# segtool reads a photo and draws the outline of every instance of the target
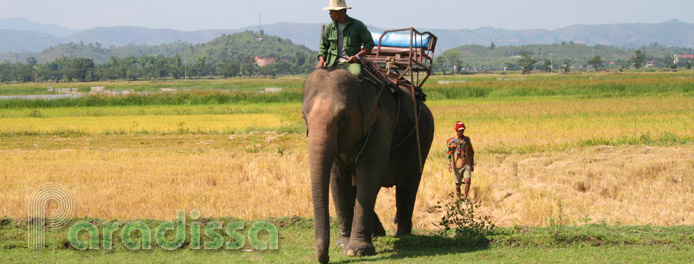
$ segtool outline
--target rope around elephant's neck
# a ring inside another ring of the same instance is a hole
[[[355,158],[355,163],[356,165],[358,161],[366,146],[369,140],[371,134],[372,128],[370,128],[367,134],[366,140],[365,141],[360,150]]]
[[[371,133],[373,126],[373,124],[369,129],[367,136],[360,150],[356,156],[355,159],[355,163],[356,165],[367,144],[370,138]],[[382,84],[377,93],[377,102],[379,109],[380,107],[380,103],[379,103],[383,89],[384,91],[384,84]]]

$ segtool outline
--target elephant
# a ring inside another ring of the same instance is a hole
[[[318,261],[326,264],[329,260],[328,251],[330,240],[328,193],[332,191],[339,229],[337,245],[344,247],[344,254],[348,256],[363,256],[376,254],[372,241],[372,233],[385,233],[374,211],[374,204],[381,187],[396,187],[396,236],[412,234],[412,217],[416,195],[421,178],[420,163],[422,167],[427,156],[433,139],[434,121],[431,111],[421,100],[417,100],[419,127],[419,138],[415,136],[414,106],[410,92],[399,89],[400,96],[391,95],[389,88],[359,79],[347,71],[341,69],[331,70],[319,69],[310,74],[305,83],[302,111],[307,130],[311,186],[315,225],[315,244]],[[416,147],[418,139],[421,147],[421,161]]]

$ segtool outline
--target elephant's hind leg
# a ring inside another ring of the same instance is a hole
[[[396,236],[410,235],[412,231],[412,218],[417,191],[421,176],[418,172],[414,172],[410,175],[402,175],[407,177],[412,180],[402,182],[396,186],[396,205],[397,209],[396,216],[396,221],[397,227]]]

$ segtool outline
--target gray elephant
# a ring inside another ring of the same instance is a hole
[[[388,88],[359,80],[346,70],[317,70],[310,75],[305,83],[302,113],[306,122],[308,138],[312,196],[314,209],[316,250],[319,263],[329,262],[328,250],[330,242],[328,192],[330,186],[338,218],[339,232],[337,245],[344,246],[344,253],[349,256],[375,255],[375,249],[372,243],[372,234],[379,233],[378,228],[382,228],[373,208],[380,188],[396,186],[396,208],[397,236],[410,234],[412,229],[412,215],[417,191],[421,178],[415,132],[414,107],[409,92],[403,91],[401,96],[392,96]],[[433,139],[434,127],[433,117],[428,107],[418,100],[419,121],[422,165],[426,159]]]

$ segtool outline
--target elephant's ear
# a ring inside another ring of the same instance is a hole
[[[378,96],[376,92],[371,91],[363,93],[361,100],[361,104],[362,126],[363,134],[366,134],[376,121],[380,113],[380,110],[378,106]]]

